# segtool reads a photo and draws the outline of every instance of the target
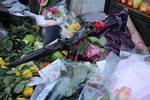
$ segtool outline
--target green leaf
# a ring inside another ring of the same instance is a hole
[[[16,56],[19,54],[13,52],[11,53],[10,53],[6,59],[6,60]]]
[[[11,75],[9,74],[14,74],[15,73],[15,69],[13,67],[11,70],[7,71],[7,74]]]
[[[86,48],[89,48],[87,47],[91,44],[87,43],[82,45],[81,45],[78,50],[78,54],[81,55],[83,54]]]
[[[8,100],[13,100],[12,97],[9,97]]]
[[[95,37],[91,36],[92,37],[88,37],[89,42],[96,45],[100,47],[102,46],[99,39]]]
[[[18,93],[17,94],[22,92],[24,88],[28,82],[29,81],[22,81],[16,85],[14,89],[14,93]]]
[[[104,36],[99,39],[102,46],[105,46],[107,42],[106,38]]]
[[[60,17],[64,15],[63,14],[62,12],[58,12],[56,15],[56,17]]]
[[[11,51],[13,47],[13,42],[10,40],[6,40],[3,42],[3,46],[6,50]]]
[[[7,87],[6,89],[5,87],[5,92],[8,94],[12,93],[11,92],[11,87]]]
[[[3,79],[5,80],[3,80],[6,87],[11,85],[13,82],[15,78],[14,76],[8,76]]]
[[[22,50],[23,54],[27,54],[32,52],[34,49],[33,50],[32,46],[26,45]]]
[[[0,69],[0,76],[5,76],[7,71],[9,70],[5,69]]]

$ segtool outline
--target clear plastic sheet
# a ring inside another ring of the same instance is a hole
[[[113,93],[119,90],[118,94],[122,94],[123,95],[119,97],[119,100],[122,100],[122,98],[125,98],[125,100],[134,100],[132,99],[141,100],[149,100],[150,96],[150,88],[149,83],[150,85],[150,79],[149,75],[150,71],[150,65],[149,61],[150,61],[149,57],[150,57],[149,55],[131,54],[128,58],[120,61],[118,65],[111,81],[110,89],[112,93]]]
[[[98,68],[97,73],[98,71],[97,75],[99,75],[99,79],[101,76],[101,80],[103,79],[102,83],[106,88],[109,93],[111,100],[149,100],[150,96],[150,88],[149,83],[150,85],[150,79],[149,75],[150,71],[150,55],[142,55],[135,52],[137,50],[133,50],[135,51],[129,52],[131,53],[122,51],[120,57],[114,54],[115,53],[110,53],[110,54],[105,60],[97,62]]]
[[[115,53],[111,52],[108,56],[104,61],[101,61],[97,62],[98,68],[94,75],[92,75],[90,79],[87,81],[85,86],[81,93],[81,94],[78,100],[110,100],[110,96],[109,93],[108,88],[110,84],[109,84],[111,80],[111,77],[115,71],[116,67],[116,66],[118,63],[120,59]]]

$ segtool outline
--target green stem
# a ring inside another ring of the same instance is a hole
[[[39,13],[38,11],[39,15],[40,15],[42,11],[43,6],[40,6]]]

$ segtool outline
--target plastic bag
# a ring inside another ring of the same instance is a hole
[[[60,100],[64,99],[69,100],[73,98],[74,98],[73,100],[79,95],[81,90],[83,87],[83,85],[88,78],[92,75],[95,70],[94,69],[95,65],[93,65],[90,63],[80,63],[82,62],[78,63],[68,62],[65,61],[63,62],[66,68],[66,71],[61,71],[60,75],[61,75],[57,80],[57,82],[55,86],[51,92],[49,94],[47,98],[47,100]]]
[[[149,68],[150,62],[150,56],[148,55],[144,55],[138,54],[133,52],[129,53],[125,52],[122,52],[121,57],[118,56],[113,53],[110,53],[108,57],[105,60],[97,62],[99,74],[99,76],[103,77],[103,81],[102,83],[106,88],[109,93],[111,100],[149,100],[150,96],[150,85],[149,87],[150,81],[149,75],[150,71],[150,66]]]
[[[118,63],[119,63],[120,59],[120,57],[114,53],[112,51],[107,57],[105,60],[97,62],[98,67],[98,71],[96,71],[100,73],[99,74],[105,78],[104,83],[106,87],[108,87],[113,74],[114,74],[115,71]]]
[[[150,81],[150,76],[149,78],[150,69],[149,65],[150,63],[146,60],[148,60],[149,56],[145,56],[138,54],[132,54],[131,56],[126,59],[122,60],[121,60],[116,68],[115,73],[113,75],[111,82],[110,88],[109,88],[114,97],[118,94],[118,100],[134,100],[132,99],[141,100],[149,100],[150,96],[150,85],[149,87]]]
[[[110,100],[110,96],[109,93],[108,88],[111,78],[112,74],[113,74],[120,59],[115,53],[111,52],[107,57],[105,60],[97,62],[98,67],[97,70],[94,75],[92,75],[88,81],[87,81],[85,86],[81,93],[79,99],[77,100]]]
[[[109,100],[110,97],[108,92],[103,83],[104,79],[105,78],[101,76],[101,73],[100,75],[98,70],[87,82],[78,99],[79,100],[103,100],[104,97],[107,98],[105,97],[109,98],[105,100]]]

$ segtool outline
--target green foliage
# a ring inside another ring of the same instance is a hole
[[[33,34],[35,36],[36,34],[36,39],[37,37],[38,41],[43,41],[43,39],[41,39],[42,35],[43,34],[39,33],[36,27],[37,26],[33,26],[28,23],[25,23],[20,26],[12,26],[6,29],[8,32],[7,36],[3,39],[0,40],[0,57],[3,57],[6,62],[10,62],[15,60],[23,55],[25,55],[32,52],[33,50],[34,52],[34,46],[30,46],[26,44],[25,43],[23,40],[23,39],[25,36],[25,35],[29,34]]]
[[[65,66],[67,66],[67,70],[66,71],[62,71],[61,74],[61,76],[52,92],[51,93],[49,97],[49,100],[54,99],[58,98],[57,99],[57,100],[60,99],[64,98],[68,98],[72,97],[75,94],[79,96],[80,92],[78,95],[77,93],[81,86],[81,84],[86,83],[84,82],[88,79],[89,73],[91,76],[91,73],[93,73],[95,65],[94,67],[94,65],[90,65],[88,66],[87,64],[81,63],[71,63],[73,62],[69,63]],[[93,68],[89,68],[89,66],[91,67]],[[69,100],[71,99],[67,99]]]
[[[0,81],[1,79],[0,84],[0,99],[5,100],[15,100],[16,96],[15,98],[15,94],[20,94],[23,90],[26,85],[29,81],[29,79],[27,79],[22,76],[17,77],[15,73],[15,69],[13,68],[11,69],[0,69]]]
[[[81,55],[85,52],[86,48],[88,48],[90,44],[88,43],[81,45],[78,50],[78,54]]]
[[[98,39],[99,38],[93,37],[88,37],[89,42],[98,46],[98,47],[102,47],[105,46],[105,45],[107,41],[105,37],[102,37]]]
[[[14,89],[14,93],[18,93],[17,94],[22,92],[24,88],[29,81],[27,79],[26,81],[22,81],[17,84]]]

